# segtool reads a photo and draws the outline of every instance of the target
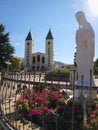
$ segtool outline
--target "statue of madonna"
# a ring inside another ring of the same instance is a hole
[[[87,86],[94,85],[93,74],[93,66],[94,50],[94,45],[95,37],[93,29],[90,23],[87,22],[85,15],[82,11],[78,11],[80,12],[77,12],[75,16],[76,16],[77,21],[79,25],[79,29],[76,32],[76,41],[77,49],[76,56],[76,60],[78,75],[78,79],[76,84],[80,86],[83,85],[83,86]]]

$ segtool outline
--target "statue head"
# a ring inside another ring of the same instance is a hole
[[[78,25],[82,25],[86,22],[87,22],[84,12],[80,11],[78,12],[77,12],[75,16],[76,16],[77,22],[80,24]]]

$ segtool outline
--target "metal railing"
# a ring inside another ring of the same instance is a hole
[[[75,92],[75,89],[80,90],[82,93],[84,89],[89,90],[92,92],[92,90],[98,91],[98,88],[95,86],[86,87],[82,86],[77,86],[74,84],[71,84],[70,79],[67,78],[69,78],[68,75],[64,77],[63,75],[63,81],[60,74],[60,79],[59,81],[59,76],[54,82],[53,78],[46,78],[47,72],[26,72],[16,72],[12,71],[6,72],[8,71],[3,71],[2,74],[0,90],[0,103],[1,101],[0,109],[1,113],[0,120],[5,130],[34,130],[32,129],[39,130],[44,129],[44,114],[42,114],[42,123],[40,128],[37,124],[33,123],[33,120],[31,116],[30,119],[25,118],[24,112],[21,112],[21,115],[17,107],[17,99],[19,98],[20,92],[21,92],[26,89],[31,89],[32,87],[36,87],[40,90],[43,88],[47,88],[51,89],[54,87],[60,89],[58,90],[63,89],[67,90],[69,89],[73,91],[73,99],[71,99],[73,101],[72,107],[71,124],[71,129],[74,130],[76,130],[76,128],[74,129],[74,108],[75,100],[74,96]],[[88,105],[91,110],[91,103],[93,100],[90,96],[90,103],[86,102],[86,98],[81,96],[82,103],[84,104],[83,107],[83,120],[81,121],[82,123],[85,122],[85,117],[87,105],[87,103]],[[52,113],[54,116],[53,117],[55,120],[55,130],[59,130],[58,125],[58,113],[56,110],[56,113],[52,112]],[[66,101],[70,99],[70,97],[67,98],[65,97]],[[55,76],[56,75],[51,75],[51,77]],[[53,130],[51,127],[50,130]],[[57,105],[58,107],[58,103],[57,101]],[[65,77],[65,82],[64,80]],[[97,101],[97,96],[96,99]],[[73,82],[75,83],[75,81]],[[22,86],[22,90],[21,88]],[[66,130],[68,130],[67,128]]]

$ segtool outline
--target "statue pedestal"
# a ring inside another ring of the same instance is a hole
[[[85,90],[81,89],[75,89],[74,91],[74,95],[75,99],[77,99],[81,98],[81,95],[85,95],[83,96],[88,99],[89,101],[89,99],[93,99],[97,98],[97,91],[93,89],[89,90],[91,89],[83,89]]]

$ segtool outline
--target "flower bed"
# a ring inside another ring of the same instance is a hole
[[[86,125],[85,123],[83,130],[98,130],[98,101],[95,101],[92,105],[91,113],[90,113],[88,117],[88,121]]]
[[[58,128],[58,130],[71,130],[72,128],[72,121],[73,121],[74,126],[74,129],[77,130],[82,130],[81,124],[82,124],[83,117],[82,116],[82,104],[80,103],[74,103],[74,108],[73,105],[72,99],[67,102],[67,101],[64,97],[64,93],[62,93],[55,87],[52,88],[36,87],[33,86],[32,88],[30,87],[22,86],[20,85],[17,92],[18,96],[17,103],[16,102],[17,108],[17,109],[20,115],[25,117],[27,119],[37,124],[38,125],[42,126],[42,125],[48,130],[55,130],[57,126]],[[73,115],[74,119],[75,120],[72,120],[72,115]]]

